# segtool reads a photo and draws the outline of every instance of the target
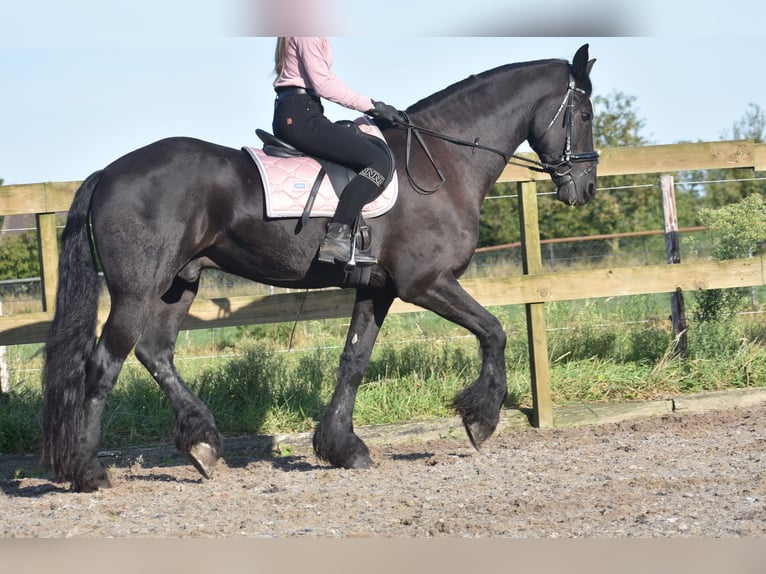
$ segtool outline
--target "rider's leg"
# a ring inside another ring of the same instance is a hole
[[[321,100],[305,94],[281,100],[276,110],[273,127],[276,135],[307,154],[323,158],[349,167],[358,174],[345,188],[320,249],[319,260],[325,262],[348,262],[351,256],[352,227],[363,206],[382,194],[385,177],[391,170],[390,158],[386,153],[357,130],[342,124],[333,123],[324,116]],[[354,257],[358,265],[370,265],[377,262],[375,258],[360,254]]]
[[[347,263],[351,258],[352,231],[355,220],[359,215],[364,205],[374,200],[382,191],[382,185],[385,177],[373,167],[367,167],[358,174],[346,187],[341,195],[337,209],[331,221],[328,225],[327,232],[320,246],[318,260],[325,263],[333,263],[338,262]],[[377,264],[377,259],[370,255],[358,253],[354,256],[355,263],[361,266]]]

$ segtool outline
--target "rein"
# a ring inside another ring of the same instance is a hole
[[[582,175],[589,173],[598,163],[599,155],[596,151],[577,154],[571,153],[572,128],[573,120],[572,116],[574,92],[585,93],[582,89],[576,88],[574,78],[570,75],[567,91],[562,102],[553,118],[547,127],[546,132],[552,127],[561,114],[565,110],[564,119],[566,130],[566,138],[565,147],[558,163],[551,164],[518,155],[480,144],[478,137],[471,141],[462,139],[422,127],[411,123],[409,117],[404,111],[400,114],[405,118],[396,123],[407,129],[405,164],[405,169],[410,184],[420,193],[426,195],[432,194],[439,190],[446,181],[446,177],[436,163],[430,151],[423,140],[421,133],[443,140],[456,145],[487,151],[501,156],[506,164],[515,165],[539,172],[554,175],[561,177],[571,173],[573,163],[590,162],[594,163]],[[410,171],[410,156],[413,136],[423,150],[439,178],[439,182],[435,188],[431,189],[425,188],[416,182]]]

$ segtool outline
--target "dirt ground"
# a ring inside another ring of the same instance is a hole
[[[0,457],[0,537],[157,538],[200,537],[309,538],[387,537],[408,538],[447,537],[551,537],[572,538],[763,537],[766,533],[766,402],[751,406],[684,415],[672,413],[644,419],[566,429],[505,428],[479,452],[473,451],[460,429],[453,429],[436,440],[408,439],[375,440],[370,446],[378,466],[364,471],[337,470],[320,463],[307,448],[264,439],[237,439],[227,442],[228,451],[214,480],[205,480],[172,450],[162,447],[103,453],[112,475],[113,488],[90,494],[72,493],[66,484],[53,483],[33,458]]]

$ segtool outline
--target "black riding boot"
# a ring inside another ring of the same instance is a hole
[[[348,264],[351,260],[352,229],[350,225],[335,222],[331,222],[328,226],[326,234],[319,248],[318,261],[325,263],[343,263]],[[377,264],[377,259],[371,255],[363,254],[356,250],[354,257],[355,266],[369,266]]]

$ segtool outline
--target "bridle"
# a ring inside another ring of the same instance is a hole
[[[446,177],[436,163],[422,138],[421,133],[458,145],[491,152],[501,156],[507,164],[520,166],[558,178],[566,177],[582,177],[591,173],[598,163],[600,154],[596,151],[579,153],[572,153],[574,96],[575,92],[584,94],[585,90],[576,87],[575,78],[570,74],[567,90],[560,106],[544,133],[551,129],[563,111],[564,115],[563,121],[566,132],[566,136],[564,148],[557,163],[549,163],[525,157],[480,144],[478,137],[471,141],[461,139],[412,124],[406,112],[401,112],[403,119],[396,124],[406,128],[407,132],[406,142],[405,169],[410,183],[417,192],[424,194],[432,194],[439,190],[446,181]],[[435,188],[427,189],[417,183],[410,172],[410,157],[413,135],[426,155],[439,178],[439,182]],[[580,175],[572,176],[573,164],[592,162]]]
[[[572,153],[571,149],[573,128],[574,92],[585,94],[585,90],[576,87],[574,77],[570,74],[568,89],[562,102],[553,118],[546,128],[546,132],[552,127],[563,110],[566,133],[565,146],[558,164],[542,164],[543,168],[537,170],[547,172],[560,178],[571,173],[574,163],[590,162],[593,164],[584,170],[581,176],[587,175],[597,166],[600,154],[596,151],[579,153]],[[564,167],[564,171],[559,171]]]

